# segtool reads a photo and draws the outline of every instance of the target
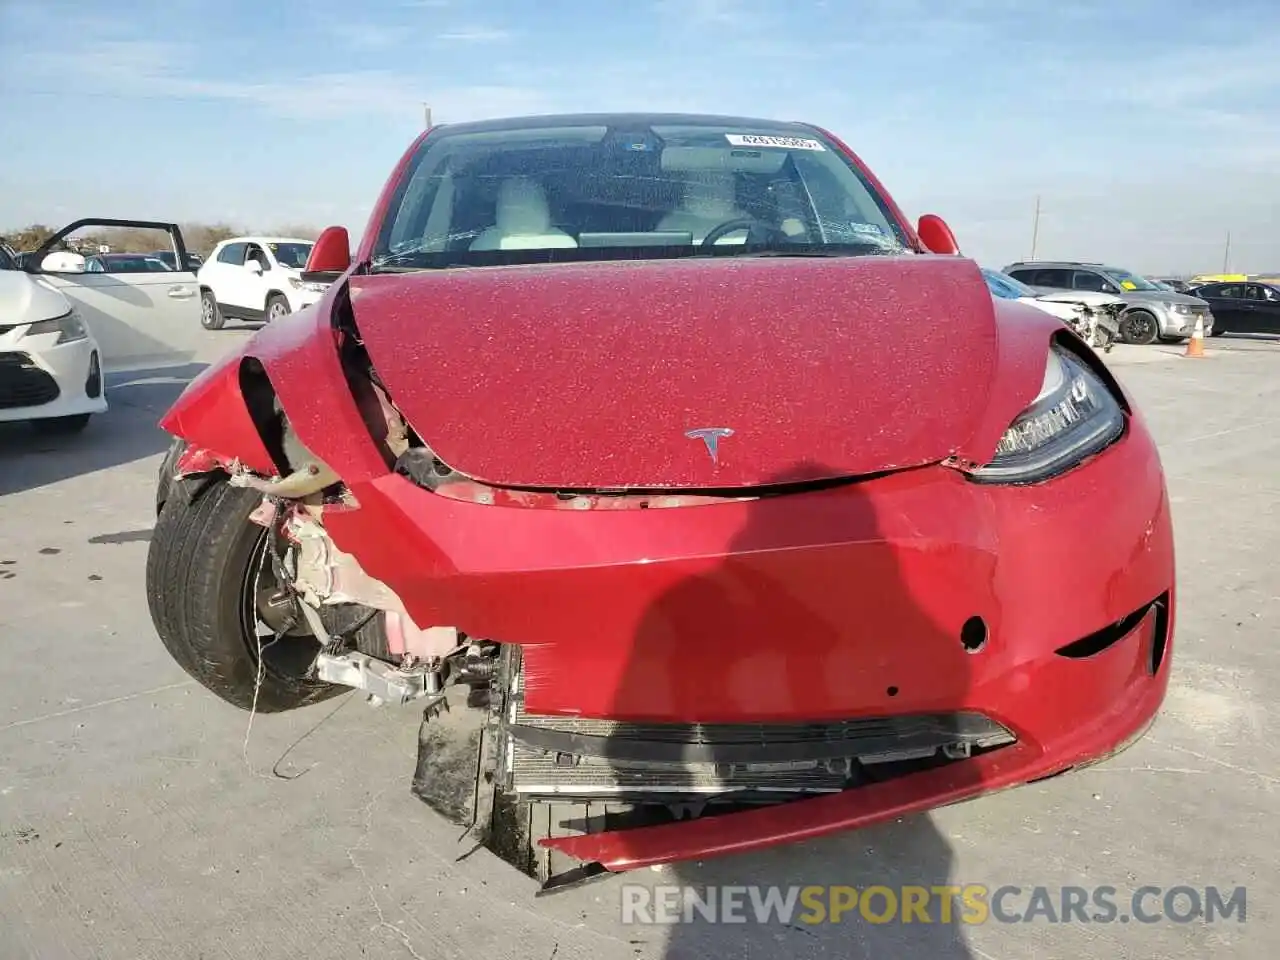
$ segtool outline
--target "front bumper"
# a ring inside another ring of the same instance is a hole
[[[314,289],[304,282],[301,287],[290,292],[292,308],[295,312],[318,302],[325,294],[325,288]]]
[[[469,634],[523,644],[526,709],[540,714],[675,723],[808,722],[973,709],[1010,729],[1018,743],[945,767],[846,792],[728,816],[548,841],[568,854],[616,869],[753,848],[866,825],[1038,778],[1105,757],[1135,739],[1153,719],[1166,692],[1174,616],[1174,554],[1168,502],[1158,455],[1139,421],[1119,442],[1094,460],[1048,483],[1023,487],[978,486],[949,468],[931,467],[817,492],[676,509],[545,510],[460,502],[427,492],[394,474],[352,486],[360,507],[325,515],[333,540],[398,593],[419,625],[454,624]],[[1159,599],[1164,606],[1105,649],[1084,657],[1064,656],[1062,648],[1115,624]],[[986,640],[974,651],[961,643],[979,617]],[[1158,670],[1149,670],[1155,648],[1162,650]]]
[[[1159,319],[1160,335],[1166,337],[1191,337],[1194,333],[1197,316],[1163,311],[1158,314]],[[1210,311],[1202,315],[1204,336],[1210,336],[1212,332],[1214,319]]]
[[[24,421],[104,412],[107,408],[98,348],[92,337],[55,346],[44,346],[43,342],[57,339],[55,334],[24,338],[11,346],[0,346],[0,422]]]

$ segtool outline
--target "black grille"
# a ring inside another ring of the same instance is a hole
[[[43,405],[57,399],[60,393],[57,383],[48,373],[36,366],[27,353],[6,352],[0,354],[0,409],[11,409]]]
[[[848,788],[857,768],[932,758],[942,752],[953,758],[1015,742],[1013,733],[978,713],[894,716],[793,724],[719,724],[635,723],[585,718],[528,714],[518,690],[504,730],[508,739],[506,761],[513,792],[533,796],[611,797],[743,794],[770,795],[833,792]]]

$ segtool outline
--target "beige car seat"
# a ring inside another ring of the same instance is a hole
[[[565,248],[573,248],[578,245],[571,235],[552,226],[549,206],[544,192],[538,184],[525,177],[515,177],[501,183],[496,206],[495,225],[483,231],[470,246],[470,250],[507,250]]]

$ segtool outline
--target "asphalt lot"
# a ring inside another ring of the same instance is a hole
[[[1164,712],[1147,738],[1109,764],[876,829],[784,849],[632,876],[642,883],[952,884],[1114,886],[1123,905],[1138,886],[1247,887],[1247,921],[1091,924],[875,925],[854,919],[838,926],[719,925],[627,926],[620,922],[619,878],[535,901],[534,885],[483,850],[462,861],[457,832],[409,794],[419,718],[413,707],[373,709],[349,696],[290,715],[258,716],[247,738],[247,716],[195,687],[160,647],[147,615],[142,585],[155,474],[166,440],[152,425],[188,377],[245,332],[206,333],[190,365],[112,378],[112,411],[75,440],[38,441],[22,428],[0,428],[0,956],[8,960],[409,957],[558,959],[784,957],[1074,958],[1198,957],[1229,949],[1239,958],[1272,958],[1278,953],[1280,727],[1271,708],[1280,673],[1272,661],[1280,615],[1274,560],[1280,553],[1280,341],[1213,338],[1206,360],[1182,359],[1178,347],[1118,348],[1109,359],[1139,401],[1162,446],[1175,512],[1181,599],[1172,685]]]

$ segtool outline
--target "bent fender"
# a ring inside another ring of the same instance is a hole
[[[227,356],[209,367],[193,380],[158,423],[162,429],[187,441],[192,448],[207,451],[225,460],[238,460],[247,467],[267,475],[273,475],[277,472],[275,464],[260,435],[247,406],[241,386],[240,374],[245,356],[242,351]]]

